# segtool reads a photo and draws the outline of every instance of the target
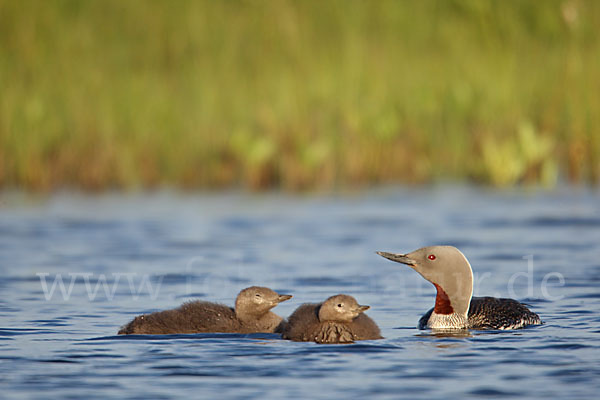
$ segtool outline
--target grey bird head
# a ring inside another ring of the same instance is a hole
[[[452,246],[429,246],[414,251],[407,254],[399,254],[384,252],[376,252],[381,256],[393,261],[408,265],[419,273],[427,280],[435,285],[439,292],[440,288],[445,292],[449,299],[454,312],[466,315],[468,311],[473,289],[473,276],[471,267],[465,256],[456,248]]]
[[[318,316],[320,321],[349,322],[356,318],[363,312],[371,307],[367,305],[361,305],[351,296],[340,294],[331,297],[321,304]]]
[[[270,310],[281,302],[288,300],[293,297],[290,295],[278,294],[277,292],[265,287],[253,286],[242,290],[236,298],[235,307],[235,311],[238,318],[243,319],[247,316],[258,318],[265,314]]]

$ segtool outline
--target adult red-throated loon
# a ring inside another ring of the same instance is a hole
[[[542,323],[538,315],[531,311],[524,305],[513,299],[486,297],[472,297],[473,285],[473,275],[471,267],[467,259],[457,248],[450,246],[432,246],[419,249],[407,254],[398,254],[383,252],[376,253],[390,260],[408,265],[415,270],[436,287],[437,291],[435,306],[424,315],[419,321],[419,329],[431,328],[436,329],[517,329],[529,325],[536,325]]]

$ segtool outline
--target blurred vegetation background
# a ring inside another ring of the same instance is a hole
[[[313,190],[387,183],[423,183],[439,181],[466,181],[502,186],[527,183],[551,186],[561,181],[600,183],[600,0],[501,1],[483,0],[365,1],[349,0],[197,1],[109,0],[0,0],[0,186],[44,191],[67,186],[89,189],[148,188],[165,185],[187,188],[245,187],[255,189]]]

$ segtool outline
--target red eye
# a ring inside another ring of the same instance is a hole
[[[429,260],[435,260],[436,258],[436,256],[432,254],[431,253],[428,257]]]

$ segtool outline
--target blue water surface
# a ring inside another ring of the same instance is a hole
[[[600,388],[600,199],[598,191],[566,187],[555,190],[494,191],[467,187],[437,187],[433,188],[388,188],[353,194],[294,196],[279,194],[184,194],[168,192],[87,196],[68,192],[38,199],[16,193],[4,193],[0,198],[0,398],[255,398],[466,398],[596,398]],[[343,345],[286,342],[273,334],[132,335],[116,336],[117,329],[138,314],[175,307],[187,300],[200,299],[232,304],[238,290],[251,285],[263,285],[295,296],[273,310],[286,317],[302,302],[318,302],[333,294],[348,293],[372,308],[367,312],[379,325],[386,339]],[[472,262],[475,278],[474,294],[516,298],[530,305],[546,324],[515,331],[474,331],[468,336],[441,336],[415,329],[419,317],[433,305],[436,290],[413,270],[375,255],[376,250],[407,252],[432,243],[458,246]]]

